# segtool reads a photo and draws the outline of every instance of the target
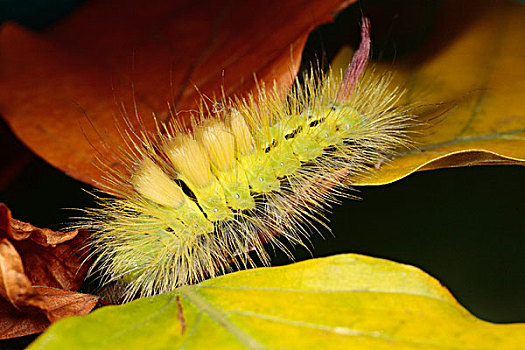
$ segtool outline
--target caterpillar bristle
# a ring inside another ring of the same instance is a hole
[[[95,261],[92,271],[101,271],[105,283],[116,282],[125,286],[124,301],[165,292],[223,274],[232,268],[247,268],[255,265],[251,252],[264,264],[269,264],[269,257],[263,245],[269,244],[293,257],[281,240],[286,240],[295,245],[304,245],[311,230],[317,230],[318,224],[326,225],[325,213],[342,197],[349,196],[345,191],[353,179],[373,170],[376,164],[386,162],[401,147],[410,146],[409,132],[414,123],[409,107],[400,103],[404,91],[392,87],[390,75],[377,75],[371,70],[362,75],[369,51],[369,23],[365,18],[362,28],[362,43],[347,72],[321,74],[312,70],[285,95],[261,85],[256,93],[241,97],[223,98],[209,106],[206,101],[187,127],[173,118],[165,124],[158,122],[155,132],[148,132],[141,126],[135,130],[128,120],[122,134],[126,147],[115,151],[110,162],[106,158],[104,191],[115,196],[99,198],[100,207],[86,210],[87,225],[94,232],[92,244]]]

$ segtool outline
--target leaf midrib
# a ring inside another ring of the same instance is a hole
[[[235,323],[230,320],[226,314],[207,301],[204,297],[200,295],[191,287],[181,287],[178,291],[182,297],[192,303],[200,310],[206,312],[209,316],[213,320],[228,331],[238,340],[249,349],[258,349],[262,350],[266,348],[248,334],[238,327]]]
[[[267,287],[238,286],[205,286],[201,285],[196,288],[203,289],[223,289],[242,290],[265,291],[291,292],[296,293],[364,293],[374,293],[395,294],[399,294],[413,296],[419,296],[437,300],[450,303],[451,299],[444,296],[443,297],[436,295],[408,292],[410,291],[393,291],[374,289],[373,288],[367,289],[362,288],[352,289],[345,289],[323,290],[321,289],[317,290],[299,289],[289,288]]]
[[[475,348],[456,347],[449,344],[443,344],[431,341],[409,339],[405,339],[393,336],[377,331],[368,331],[344,327],[333,327],[320,324],[313,324],[308,322],[283,319],[278,317],[245,311],[229,311],[228,314],[236,314],[242,316],[252,317],[275,322],[306,328],[317,329],[347,336],[372,338],[379,339],[390,342],[397,342],[437,347],[445,349],[479,349]],[[216,322],[228,331],[245,346],[250,349],[267,349],[249,335],[239,328],[234,322],[230,320],[226,312],[207,301],[205,297],[199,294],[194,287],[182,287],[177,291],[200,310],[206,313]],[[283,288],[263,288],[216,286],[199,286],[199,288],[224,289],[246,289],[269,290],[283,291]],[[393,294],[406,294],[415,295],[432,299],[449,304],[449,301],[427,295],[393,292]],[[293,289],[285,291],[302,292],[317,292],[324,293],[327,291],[315,291],[295,290]],[[366,291],[361,292],[384,293],[388,292]]]

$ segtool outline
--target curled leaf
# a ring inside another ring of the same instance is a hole
[[[5,204],[0,204],[0,217],[2,217],[0,231],[7,235],[11,239],[15,241],[20,241],[28,239],[28,238],[35,243],[42,246],[49,246],[53,247],[61,243],[71,240],[78,234],[78,230],[67,232],[56,232],[46,228],[42,229],[36,227],[30,224],[18,220],[11,217],[11,212]]]
[[[24,270],[21,258],[12,244],[7,239],[3,238],[0,242],[0,295],[8,301],[17,309],[23,312],[35,312],[39,309],[44,309],[43,301],[33,288],[29,278],[24,274]]]
[[[66,316],[89,313],[97,303],[97,297],[75,292],[81,285],[89,266],[83,263],[85,259],[80,250],[87,237],[87,232],[77,230],[65,233],[57,232],[47,229],[40,229],[29,224],[12,218],[10,211],[5,204],[0,203],[0,297],[0,339],[3,339],[41,332],[52,322]]]

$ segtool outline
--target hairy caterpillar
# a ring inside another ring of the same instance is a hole
[[[243,98],[224,98],[209,109],[205,104],[188,128],[174,121],[159,126],[156,133],[128,129],[122,134],[127,142],[127,150],[120,155],[122,168],[107,166],[106,191],[115,197],[100,199],[100,207],[86,210],[87,224],[94,233],[92,244],[95,258],[94,270],[101,270],[107,282],[116,281],[125,286],[124,300],[161,293],[223,273],[232,266],[247,267],[255,265],[249,253],[253,252],[265,264],[269,259],[263,245],[268,243],[287,251],[278,236],[294,244],[302,244],[314,222],[323,222],[323,215],[338,196],[345,196],[344,189],[349,185],[348,178],[359,175],[390,158],[398,148],[409,144],[408,134],[413,122],[409,107],[398,105],[403,92],[391,86],[389,76],[361,75],[368,60],[370,48],[370,25],[368,19],[363,19],[361,43],[344,75],[310,73],[285,96],[274,90],[267,91],[262,86],[257,93]]]

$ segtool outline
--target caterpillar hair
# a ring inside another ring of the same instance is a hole
[[[262,83],[255,93],[243,97],[223,98],[209,106],[205,101],[187,126],[173,118],[165,124],[158,122],[155,132],[129,127],[121,131],[126,144],[113,155],[119,159],[119,166],[103,165],[106,174],[103,191],[111,196],[98,196],[99,206],[85,211],[83,226],[92,229],[93,270],[101,274],[105,283],[115,282],[125,287],[123,301],[161,293],[225,273],[230,269],[252,267],[256,256],[264,265],[270,262],[264,244],[273,245],[289,254],[282,240],[303,245],[312,229],[325,222],[325,214],[340,197],[347,196],[346,190],[355,178],[373,170],[377,164],[387,162],[399,149],[410,145],[410,129],[415,124],[410,107],[400,104],[404,91],[391,85],[390,75],[377,75],[370,69],[363,75],[370,53],[370,22],[364,17],[361,28],[361,43],[346,71],[321,73],[310,70],[301,83],[297,81],[287,94],[280,93],[276,87],[268,90]]]

